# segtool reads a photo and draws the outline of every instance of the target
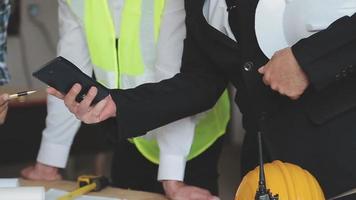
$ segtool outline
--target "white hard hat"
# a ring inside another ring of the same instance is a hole
[[[333,22],[339,18],[346,15],[350,16],[356,12],[356,0],[260,0],[257,7],[255,15],[255,29],[258,42],[261,49],[268,58],[271,58],[275,52],[286,47],[291,46],[301,39],[309,36],[321,30],[325,29]]]

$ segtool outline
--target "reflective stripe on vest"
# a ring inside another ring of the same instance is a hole
[[[152,72],[154,75],[155,53],[156,44],[159,33],[162,13],[164,8],[164,0],[126,0],[121,15],[120,39],[117,45],[114,23],[111,15],[107,0],[67,0],[71,2],[74,13],[83,13],[75,10],[85,7],[83,17],[88,46],[96,77],[98,81],[111,88],[123,88],[134,87],[145,82],[154,81],[150,79]],[[227,92],[224,93],[215,106],[201,117],[197,123],[195,130],[195,135],[188,159],[192,159],[204,151],[215,142],[215,140],[225,133],[227,124],[230,118],[230,105]],[[156,140],[149,140],[142,137],[138,137],[132,139],[138,150],[149,160],[154,163],[159,163],[159,148]],[[74,7],[74,1],[82,1],[84,5],[81,7]]]

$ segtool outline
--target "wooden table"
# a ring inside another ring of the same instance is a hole
[[[163,195],[145,192],[140,191],[128,190],[120,189],[118,188],[108,187],[103,190],[99,192],[92,192],[87,195],[118,198],[132,200],[169,200],[163,196]],[[74,182],[68,181],[36,181],[20,180],[21,187],[22,186],[44,186],[47,190],[51,188],[54,188],[69,191],[74,190],[77,186]]]

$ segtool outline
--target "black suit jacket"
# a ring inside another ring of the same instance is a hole
[[[123,90],[115,90],[111,93],[117,105],[117,125],[120,137],[134,137],[178,119],[204,111],[212,107],[228,84],[232,83],[237,89],[237,95],[235,99],[243,115],[243,124],[248,133],[255,133],[261,125],[258,120],[261,116],[265,119],[263,123],[264,139],[273,159],[280,159],[299,164],[311,171],[319,178],[328,195],[333,195],[356,185],[356,163],[355,159],[347,159],[349,155],[356,155],[356,138],[356,15],[341,18],[324,30],[300,41],[292,47],[293,52],[299,63],[310,79],[311,84],[299,100],[294,101],[275,92],[263,84],[262,77],[256,70],[268,61],[258,46],[254,30],[254,15],[258,0],[241,0],[236,8],[229,13],[230,26],[237,39],[237,43],[212,27],[206,21],[201,10],[205,0],[186,0],[186,14],[187,36],[184,42],[184,49],[181,72],[172,78],[158,83],[146,84],[133,89]],[[329,184],[335,180],[341,180],[343,184]],[[323,162],[332,162],[332,165]]]
[[[187,16],[186,20],[187,30],[187,37],[184,42],[184,52],[181,72],[171,79],[152,84],[145,84],[134,89],[122,90],[115,90],[111,93],[118,105],[118,119],[120,134],[129,137],[141,135],[148,131],[183,117],[198,113],[212,107],[225,88],[229,81],[238,89],[236,100],[244,114],[253,107],[263,107],[267,104],[262,102],[263,106],[255,105],[256,101],[250,99],[265,95],[274,101],[273,97],[283,99],[278,101],[288,102],[289,100],[274,93],[263,85],[257,69],[268,61],[258,46],[254,31],[254,11],[258,1],[241,0],[236,10],[235,19],[231,25],[232,30],[238,39],[238,44],[209,25],[206,21],[202,13],[203,0],[186,1]],[[338,114],[356,107],[356,14],[351,17],[344,17],[336,21],[326,30],[320,32],[308,38],[300,40],[292,49],[299,63],[309,77],[311,84],[303,98],[307,100],[309,116],[316,123],[321,124]],[[265,109],[255,108],[256,112]],[[250,67],[248,71],[243,69]]]

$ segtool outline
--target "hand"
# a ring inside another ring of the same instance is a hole
[[[309,81],[304,71],[302,70],[294,56],[291,48],[286,48],[276,52],[272,57],[270,61],[259,69],[258,70],[263,76],[263,82],[274,90],[278,92],[282,95],[285,95],[294,100],[298,99],[302,95],[309,84]]]
[[[9,95],[7,94],[2,94],[0,97],[0,125],[3,124],[6,118],[7,113],[8,109],[8,103]]]
[[[60,174],[58,172],[58,168],[50,166],[38,162],[33,166],[31,166],[27,167],[21,171],[21,176],[26,179],[33,180],[41,180],[50,181],[61,180],[62,178]]]
[[[55,89],[51,87],[47,89],[47,93],[57,97],[58,98],[62,99],[69,110],[71,112],[80,120],[88,124],[97,123],[105,120],[111,117],[116,117],[116,104],[112,99],[110,95],[105,98],[93,106],[90,106],[93,100],[97,93],[97,89],[95,87],[91,87],[84,99],[80,103],[76,102],[75,98],[79,93],[81,89],[80,84],[74,84],[70,91],[65,95],[61,94],[60,92]]]
[[[164,180],[166,181],[162,181],[163,187],[165,191],[167,197],[172,200],[219,200],[219,198],[214,196],[207,190],[197,187],[187,185],[182,182],[178,181],[170,180]]]

